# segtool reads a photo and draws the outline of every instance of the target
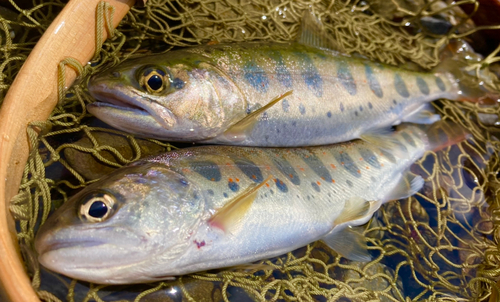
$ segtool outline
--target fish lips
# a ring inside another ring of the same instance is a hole
[[[111,88],[106,84],[96,84],[89,85],[89,91],[92,96],[99,100],[87,106],[88,111],[109,124],[118,128],[132,127],[132,125],[144,126],[149,131],[168,130],[173,128],[177,123],[176,117],[168,109],[154,101],[149,99],[144,103],[144,97],[129,89],[126,93],[121,90],[126,88],[117,83]],[[135,97],[130,95],[130,93],[136,93]]]

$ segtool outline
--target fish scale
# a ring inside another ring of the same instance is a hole
[[[415,126],[406,125],[387,137],[388,147],[382,151],[377,146],[361,140],[335,145],[301,148],[258,148],[227,146],[207,146],[181,149],[158,156],[138,161],[85,188],[61,207],[40,229],[35,244],[41,263],[48,268],[78,279],[101,283],[131,283],[152,281],[203,270],[238,265],[283,254],[316,240],[322,239],[350,259],[366,259],[345,249],[351,236],[334,237],[346,230],[346,226],[365,224],[384,201],[410,196],[423,185],[423,180],[406,182],[409,166],[432,146],[423,130]],[[89,203],[103,200],[115,200],[109,208],[110,214],[103,221],[91,222]],[[111,266],[101,265],[109,261],[115,264]],[[401,145],[406,148],[406,153],[400,152]],[[103,194],[106,198],[94,199]]]

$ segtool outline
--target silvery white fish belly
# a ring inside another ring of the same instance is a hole
[[[407,126],[387,137],[383,151],[372,144],[362,141],[319,147],[283,149],[279,148],[251,148],[220,146],[210,146],[185,149],[140,161],[116,171],[100,181],[89,186],[73,197],[48,219],[38,232],[35,244],[41,263],[48,268],[74,278],[100,283],[132,283],[152,281],[203,270],[233,266],[279,255],[320,239],[348,258],[358,260],[369,260],[369,255],[356,232],[345,237],[351,226],[366,223],[383,202],[412,195],[423,185],[422,177],[407,174],[408,167],[427,150],[435,147],[424,132],[415,126]]]

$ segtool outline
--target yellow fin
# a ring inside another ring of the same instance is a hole
[[[371,260],[371,256],[367,249],[366,239],[362,234],[353,228],[347,226],[338,229],[335,228],[328,234],[322,239],[328,246],[344,257],[350,260],[355,261],[366,262]]]
[[[257,121],[257,118],[264,112],[273,106],[286,97],[292,94],[294,90],[290,90],[280,95],[271,100],[269,103],[246,116],[226,130],[223,135],[233,140],[244,140],[244,135],[248,130],[252,129]]]
[[[367,201],[362,198],[358,197],[353,197],[346,201],[344,208],[338,218],[334,222],[335,225],[339,225],[347,222],[360,219],[370,214],[370,210],[374,202]]]
[[[328,35],[323,25],[319,19],[311,12],[305,11],[302,17],[300,32],[298,38],[299,43],[317,48],[326,48],[342,52],[342,49],[337,42]]]
[[[209,219],[208,223],[212,226],[219,228],[225,231],[235,226],[239,223],[241,219],[249,209],[256,197],[258,190],[268,182],[272,179],[272,175],[271,175],[259,184],[254,184],[250,186],[233,199],[221,208],[217,210],[215,214]]]

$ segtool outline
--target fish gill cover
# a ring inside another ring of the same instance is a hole
[[[192,274],[172,281],[130,286],[104,286],[75,281],[47,271],[39,266],[33,251],[33,235],[50,213],[77,191],[115,168],[147,155],[169,150],[174,147],[165,142],[143,139],[104,127],[84,110],[87,103],[93,102],[86,90],[89,76],[135,55],[206,43],[252,41],[289,41],[296,38],[304,12],[310,10],[319,18],[343,52],[360,54],[374,61],[420,69],[430,69],[439,63],[439,51],[453,37],[466,37],[476,41],[482,40],[466,13],[457,7],[461,4],[469,4],[468,12],[473,13],[479,2],[474,0],[446,2],[406,1],[336,1],[218,0],[185,1],[149,0],[146,5],[134,7],[88,66],[80,70],[80,79],[74,86],[61,93],[61,99],[48,121],[33,124],[28,130],[34,149],[28,161],[19,193],[11,202],[10,209],[17,222],[18,237],[33,286],[43,301],[216,301],[263,301],[335,301],[487,301],[498,288],[500,254],[498,249],[500,220],[498,173],[500,169],[499,151],[498,106],[487,107],[465,102],[438,101],[433,104],[443,118],[464,125],[473,135],[473,139],[439,152],[429,152],[412,168],[426,179],[425,187],[416,196],[385,204],[364,229],[374,258],[370,263],[349,262],[318,241],[294,252],[266,261],[266,270],[236,269]],[[0,2],[12,11],[0,10],[0,34],[1,62],[0,93],[3,97],[30,51],[47,27],[64,5],[65,1],[11,1]],[[497,49],[481,64],[470,62],[471,70],[477,70],[495,62]],[[104,7],[99,19],[110,16],[110,8]],[[489,69],[499,70],[493,63]]]

